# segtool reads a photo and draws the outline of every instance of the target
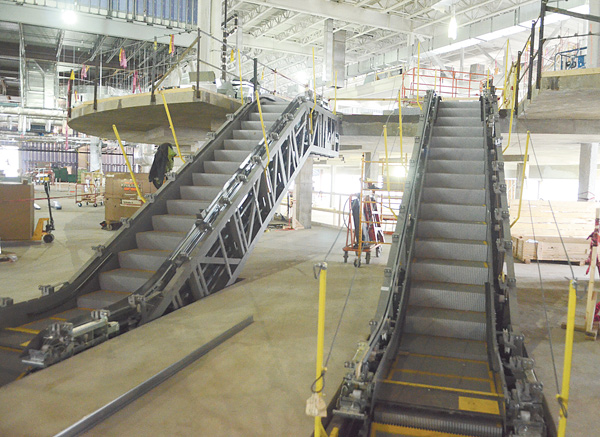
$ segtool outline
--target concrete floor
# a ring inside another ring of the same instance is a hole
[[[250,313],[255,317],[253,324],[172,378],[93,429],[88,435],[231,435],[239,436],[272,434],[309,435],[313,422],[303,414],[314,376],[317,282],[312,275],[312,265],[323,259],[337,235],[335,230],[315,226],[312,230],[267,232],[259,242],[242,275],[243,281],[226,290],[57,365],[0,389],[0,435],[49,435],[58,432],[171,364]],[[356,272],[352,293],[330,361],[325,393],[331,396],[345,372],[343,362],[351,358],[357,341],[368,332],[368,322],[374,314],[387,253],[357,270],[350,264],[342,264],[341,249],[346,237],[342,232],[328,260],[329,270],[326,334],[326,348],[330,344],[348,289]],[[102,218],[102,209],[68,207],[66,203],[55,219],[63,230],[58,230],[56,246],[16,247],[9,249],[22,255],[14,265],[0,267],[0,280],[9,281],[14,297],[26,295],[19,290],[32,289],[37,297],[35,285],[64,279],[86,261],[92,244],[98,244],[112,234],[95,227]],[[526,334],[529,353],[536,359],[536,371],[542,381],[552,409],[559,413],[555,400],[556,388],[536,264],[517,264],[522,331]],[[600,425],[596,410],[600,400],[599,373],[596,367],[599,346],[576,332],[568,428],[568,436],[587,436]],[[547,309],[559,382],[562,378],[564,333],[560,326],[566,315],[568,265],[542,264]],[[573,267],[576,277],[585,278],[585,267]],[[583,303],[579,301],[578,315],[583,314]]]

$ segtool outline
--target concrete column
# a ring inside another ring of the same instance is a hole
[[[376,163],[371,163],[367,161],[379,161],[379,153],[367,152],[364,153],[365,159],[365,171],[364,171],[366,178],[373,181],[377,181],[377,179],[380,174],[380,165]]]
[[[588,201],[595,198],[596,180],[598,161],[598,147],[599,143],[580,143],[579,178],[578,201]]]
[[[587,63],[587,68],[593,68],[600,67],[600,36],[588,36]],[[596,1],[590,1],[589,4],[590,11],[590,15],[600,16],[600,2]],[[596,35],[600,33],[600,23],[589,21],[589,29],[591,33]]]
[[[99,137],[90,137],[90,143],[89,150],[90,154],[89,157],[89,161],[90,171],[98,171],[102,169],[101,143]]]
[[[515,194],[515,199],[519,199],[521,187],[524,182],[523,175],[523,163],[517,163],[516,178],[517,180]],[[525,171],[525,178],[526,180],[529,176],[529,167],[528,165]]]
[[[296,203],[295,208],[295,218],[304,228],[309,229],[311,228],[312,203],[313,175],[313,158],[309,157],[297,176],[295,180],[295,198]]]
[[[222,4],[220,0],[199,0],[198,17],[197,21],[201,30],[210,34],[220,40],[222,36],[221,21],[222,23]],[[221,45],[213,39],[204,34],[201,35],[200,52],[200,59],[216,66],[220,66],[220,55]],[[217,77],[220,77],[220,70],[213,68],[201,63],[200,67],[201,71],[215,71]]]

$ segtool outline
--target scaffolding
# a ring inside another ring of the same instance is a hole
[[[365,263],[370,264],[372,252],[377,258],[381,254],[382,246],[390,243],[385,240],[385,235],[392,233],[393,227],[397,220],[396,212],[401,202],[404,189],[404,177],[400,176],[390,181],[390,165],[405,171],[406,166],[404,158],[397,162],[391,162],[387,159],[382,161],[365,160],[364,154],[361,163],[360,192],[355,195],[351,195],[348,202],[350,206],[349,217],[347,228],[346,243],[342,250],[345,264],[351,251],[358,257],[354,260],[354,266],[360,266],[362,254],[365,253]],[[366,173],[366,169],[375,165],[380,167],[382,173],[375,179],[370,179]]]

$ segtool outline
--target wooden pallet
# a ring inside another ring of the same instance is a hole
[[[513,257],[527,264],[533,260],[544,261],[560,261],[565,262],[569,261],[579,265],[584,265],[589,256],[590,247],[589,242],[584,238],[575,238],[563,237],[564,245],[568,254],[568,259],[559,237],[536,237],[535,241],[531,236],[512,237],[513,247]]]

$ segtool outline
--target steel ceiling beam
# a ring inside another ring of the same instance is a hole
[[[243,2],[248,3],[279,8],[302,13],[324,17],[346,22],[371,26],[383,29],[404,33],[415,33],[411,21],[395,15],[391,15],[368,9],[360,9],[348,4],[331,2],[320,0],[305,0],[301,2],[294,0],[243,0]],[[425,36],[431,36],[426,32],[420,32]]]

